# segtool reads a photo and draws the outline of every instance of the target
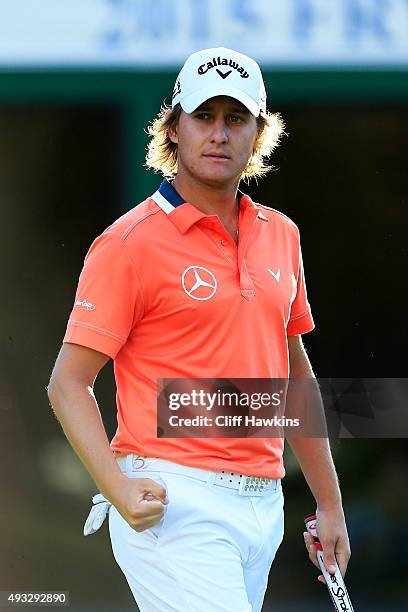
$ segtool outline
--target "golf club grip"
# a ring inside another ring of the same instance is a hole
[[[317,550],[317,557],[321,570],[326,581],[326,585],[328,589],[334,608],[338,612],[355,612],[342,576],[337,563],[336,564],[336,571],[333,575],[328,573],[324,565],[323,558],[323,548],[317,536],[316,525],[316,514],[305,516],[304,520],[307,531],[314,539]]]

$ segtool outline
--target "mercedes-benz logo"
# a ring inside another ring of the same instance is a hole
[[[198,266],[190,266],[184,270],[182,277],[182,286],[187,295],[193,299],[202,301],[212,298],[216,291],[217,287],[217,281],[213,273],[204,267]]]

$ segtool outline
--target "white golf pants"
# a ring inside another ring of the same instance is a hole
[[[240,495],[237,489],[227,488],[214,483],[216,472],[191,468],[191,474],[172,473],[173,462],[151,459],[140,460],[132,454],[119,461],[122,471],[130,478],[144,477],[156,480],[166,487],[169,500],[164,516],[158,524],[142,532],[134,531],[112,505],[109,511],[109,529],[114,556],[125,576],[141,612],[261,612],[270,567],[283,537],[283,494],[280,480],[272,481],[270,490],[260,496]]]

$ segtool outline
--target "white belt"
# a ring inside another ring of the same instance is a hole
[[[188,466],[157,458],[151,458],[130,454],[124,457],[116,458],[121,471],[127,473],[145,473],[159,472],[177,474],[200,480],[213,485],[236,490],[239,496],[262,496],[277,489],[280,480],[240,474],[224,470],[218,471],[207,470]],[[88,535],[98,530],[104,522],[112,504],[100,493],[92,497],[93,505],[84,526],[84,535]]]
[[[192,467],[157,458],[151,458],[130,454],[125,457],[118,457],[117,461],[120,467],[123,472],[141,473],[145,471],[152,472],[158,472],[178,474],[193,478],[222,487],[237,490],[239,495],[248,496],[261,496],[276,489],[279,483],[279,479],[272,479],[255,476],[249,476],[232,472],[225,470],[215,471]]]

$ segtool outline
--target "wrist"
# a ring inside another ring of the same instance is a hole
[[[341,497],[337,500],[326,500],[317,502],[317,508],[316,513],[327,512],[332,512],[344,514],[343,509]]]
[[[99,489],[103,496],[107,499],[114,505],[116,505],[116,500],[120,499],[122,491],[124,490],[124,486],[128,483],[128,477],[120,471],[114,474],[108,481],[103,483],[103,484]]]

